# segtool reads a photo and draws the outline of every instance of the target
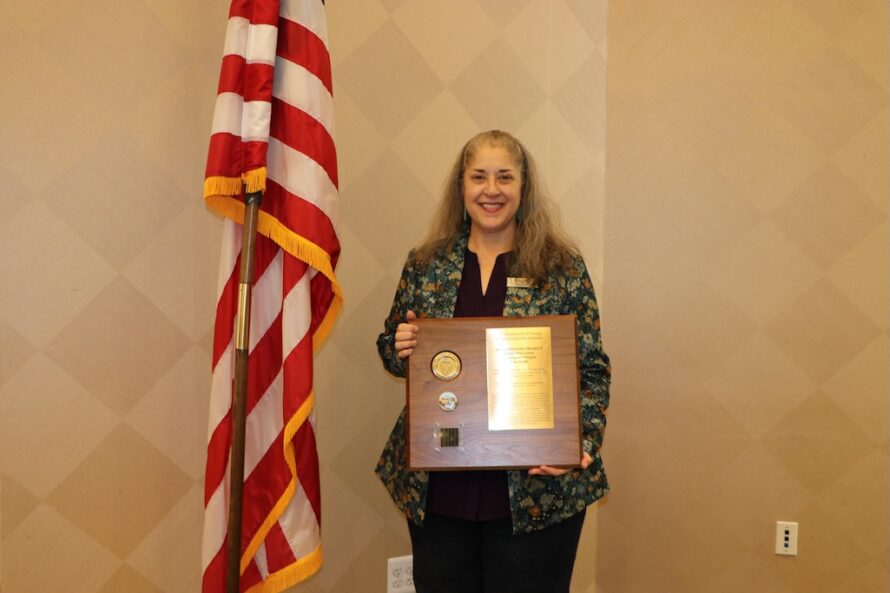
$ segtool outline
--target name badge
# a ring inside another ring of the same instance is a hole
[[[534,282],[531,278],[513,277],[507,277],[507,288],[530,288],[534,287]]]

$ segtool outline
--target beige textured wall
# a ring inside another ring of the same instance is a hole
[[[0,195],[0,361],[0,463],[3,590],[12,593],[59,591],[115,593],[199,591],[202,486],[209,386],[209,356],[220,224],[201,204],[200,192],[225,22],[223,2],[99,1],[37,1],[0,3],[0,129],[0,175],[4,179]]]
[[[201,505],[212,321],[221,222],[204,209],[199,198],[228,1],[65,0],[0,3],[0,177],[0,276],[0,518],[3,590],[9,593],[68,591],[75,593],[175,593],[199,590]],[[372,345],[391,300],[403,257],[425,228],[446,168],[463,141],[481,128],[504,127],[525,140],[537,159],[600,286],[604,165],[605,0],[542,1],[538,0],[355,0],[328,3],[344,213],[339,228],[344,249],[339,275],[346,291],[346,309],[319,362],[317,395],[327,564],[302,591],[384,591],[385,557],[409,552],[405,526],[370,471],[400,406],[403,385],[385,376]],[[596,525],[593,516],[584,533],[577,590],[593,590]]]
[[[616,367],[606,455],[614,492],[599,513],[597,576],[599,593],[704,592],[837,593],[886,591],[890,585],[888,542],[888,188],[888,8],[884,1],[839,2],[794,0],[740,2],[635,0],[609,3],[608,36],[605,285],[607,342]],[[800,521],[800,555],[793,559],[772,554],[775,520]]]

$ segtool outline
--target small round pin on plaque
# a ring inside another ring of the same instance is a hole
[[[435,355],[431,362],[431,369],[435,377],[441,380],[451,380],[457,377],[461,371],[461,363],[460,359],[454,352],[448,351],[442,351]]]
[[[451,412],[457,407],[458,401],[456,394],[447,391],[440,394],[438,398],[438,404],[441,409],[447,412]]]

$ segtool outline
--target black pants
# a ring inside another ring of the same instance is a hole
[[[585,515],[583,511],[565,521],[536,532],[513,535],[510,519],[476,522],[428,514],[422,528],[408,521],[413,550],[413,576],[417,593],[568,593],[579,539]]]

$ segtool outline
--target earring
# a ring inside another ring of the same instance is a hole
[[[465,206],[463,209],[463,221],[466,222],[467,220],[467,211]]]

